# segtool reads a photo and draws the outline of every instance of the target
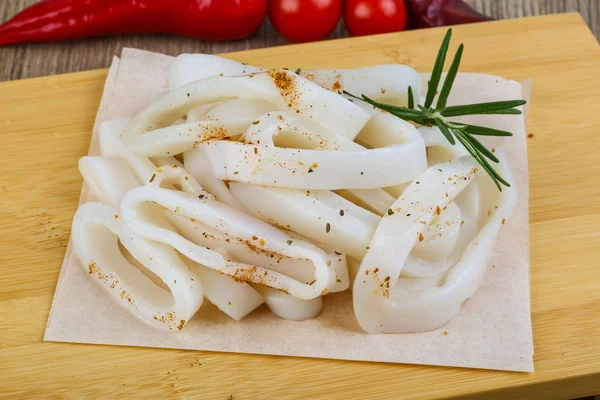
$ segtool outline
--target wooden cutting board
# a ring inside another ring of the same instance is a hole
[[[600,393],[600,140],[600,108],[597,101],[600,91],[600,47],[578,14],[568,14],[455,27],[453,49],[461,41],[467,45],[461,70],[494,74],[517,80],[533,77],[533,92],[529,118],[529,153],[531,188],[531,283],[536,372],[531,374],[449,368],[190,351],[52,343],[41,342],[82,183],[76,160],[86,154],[107,70],[101,70],[0,84],[0,133],[2,152],[0,159],[0,396],[56,397],[258,399],[310,398],[429,399],[462,397],[559,399]],[[262,66],[292,66],[322,68],[345,68],[393,62],[411,65],[421,71],[430,70],[444,30],[434,29],[227,54],[234,59]]]

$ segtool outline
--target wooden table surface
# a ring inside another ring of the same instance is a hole
[[[463,41],[467,49],[461,70],[499,75],[518,80],[534,77],[528,132],[535,135],[528,140],[530,187],[531,299],[535,355],[535,374],[439,367],[195,351],[42,342],[42,338],[82,181],[76,167],[78,158],[87,153],[92,128],[107,70],[0,83],[0,133],[4,147],[0,166],[0,398],[102,398],[277,399],[481,399],[566,399],[600,392],[600,265],[600,178],[598,129],[600,118],[595,100],[599,92],[600,47],[577,14],[488,23],[483,27],[466,24],[455,29],[453,46]],[[404,61],[422,71],[431,66],[443,29],[437,29],[339,41],[230,54],[231,58],[259,65],[288,65],[297,60],[296,66],[330,68],[355,62],[362,65]]]
[[[221,53],[282,45],[289,43],[273,29],[270,23],[266,21],[256,36],[244,40],[225,42],[205,42],[187,38],[164,35],[98,38],[54,44],[31,44],[0,48],[0,81],[12,80],[109,67],[113,55],[118,55],[123,47],[131,47],[150,50],[172,55],[183,53]],[[597,38],[600,38],[600,0],[465,0],[479,11],[496,19],[504,19],[574,11],[580,13]],[[37,0],[0,0],[0,21],[4,21]],[[330,38],[338,38],[347,35],[341,22]]]

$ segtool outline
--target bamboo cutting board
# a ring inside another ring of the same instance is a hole
[[[600,159],[597,135],[600,124],[600,108],[596,102],[600,88],[600,47],[577,13],[455,27],[454,44],[465,42],[462,71],[491,73],[519,81],[533,76],[533,94],[529,117],[529,157],[531,188],[531,281],[536,373],[531,374],[449,368],[190,351],[52,343],[41,342],[82,183],[77,168],[77,159],[86,154],[106,72],[101,70],[0,84],[0,135],[2,146],[0,161],[0,396],[52,397],[261,399],[310,398],[428,399],[468,397],[558,399],[600,393]],[[260,66],[285,66],[323,68],[354,67],[392,62],[408,64],[423,72],[431,68],[443,31],[436,29],[235,53],[226,56]]]

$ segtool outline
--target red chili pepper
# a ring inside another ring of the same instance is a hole
[[[28,42],[43,42],[64,40],[103,35],[138,33],[169,33],[189,36],[205,40],[227,40],[243,38],[253,34],[260,26],[265,16],[267,8],[267,0],[76,0],[43,0],[24,10],[0,26],[0,45],[5,45]]]
[[[445,26],[476,22],[487,21],[492,19],[477,12],[469,5],[461,0],[406,0],[409,12],[409,21],[411,21],[411,27],[420,28],[426,27]]]

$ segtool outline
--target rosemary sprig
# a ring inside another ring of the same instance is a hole
[[[420,125],[437,126],[450,144],[454,146],[457,140],[482,167],[492,179],[501,192],[503,185],[509,187],[509,183],[498,174],[489,162],[498,163],[499,159],[474,136],[513,136],[510,132],[479,126],[450,121],[448,117],[483,114],[521,114],[520,110],[516,108],[527,103],[523,100],[514,100],[452,106],[447,106],[447,101],[458,71],[464,48],[463,43],[458,47],[434,106],[434,101],[440,82],[453,29],[448,29],[440,47],[429,82],[424,105],[415,105],[414,95],[411,87],[408,88],[408,107],[400,107],[378,102],[363,94],[359,97],[345,91],[346,95],[366,102],[390,113],[404,120],[413,122]]]

